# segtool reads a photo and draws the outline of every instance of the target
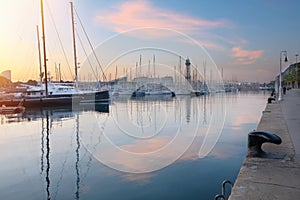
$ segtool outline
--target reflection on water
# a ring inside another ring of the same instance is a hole
[[[49,172],[50,170],[50,159],[49,154],[50,156],[50,147],[49,130],[50,130],[49,127],[49,117],[47,113],[46,115],[46,175],[47,191],[47,199],[51,199],[50,196],[50,190],[49,192],[50,184]]]
[[[41,176],[44,177],[46,185],[46,199],[50,200],[51,198],[52,200],[50,189],[51,185],[49,184],[51,183],[50,176],[51,178],[50,171],[50,155],[51,151],[50,146],[50,130],[51,130],[49,112],[45,112],[45,118],[41,117],[42,126],[41,139],[41,164],[40,162],[41,170]],[[79,128],[79,114],[76,114],[75,119],[76,125],[75,129],[76,141],[76,151],[75,149],[76,155],[75,169],[76,171],[76,187],[75,198],[79,200],[80,180],[80,172],[79,168],[80,154],[80,149]],[[46,127],[43,126],[46,121]],[[45,165],[44,163],[44,158],[46,161]],[[56,200],[56,194],[55,196],[54,200],[55,198]],[[59,186],[59,183],[56,185]],[[45,171],[44,173],[44,169],[45,167]],[[62,174],[61,177],[62,179]]]
[[[114,105],[111,110],[111,114],[109,122],[106,127],[104,137],[101,145],[98,145],[93,155],[96,159],[108,166],[121,171],[133,173],[140,173],[151,172],[165,167],[171,164],[180,158],[186,151],[193,142],[197,141],[198,149],[194,151],[192,156],[196,157],[200,154],[204,156],[211,151],[219,136],[223,124],[225,109],[224,103],[225,97],[221,94],[210,97],[193,98],[186,96],[180,96],[175,98],[161,99],[156,99],[159,97],[132,99],[117,99],[113,100]],[[99,134],[95,133],[90,135],[82,134],[82,141],[88,149],[94,149],[96,138]],[[205,109],[205,113],[201,112]],[[200,123],[205,122],[205,124]]]
[[[243,94],[238,94],[191,97],[162,98],[156,97],[139,99],[121,98],[113,99],[111,104],[104,106],[105,109],[89,109],[85,108],[74,110],[65,108],[52,110],[27,110],[23,116],[6,117],[1,115],[0,140],[0,199],[126,199],[211,199],[220,191],[220,184],[223,179],[235,179],[246,151],[246,134],[256,127],[266,102],[267,94]],[[172,153],[176,152],[176,147],[183,145],[187,137],[192,137],[195,130],[197,130],[197,136],[191,146],[176,162],[165,168],[151,173],[134,174],[119,172],[109,168],[99,162],[99,154],[110,153],[113,163],[131,168],[144,167],[147,161],[127,160],[109,151],[106,136],[121,148],[133,152],[154,152],[169,143],[178,133],[182,137],[171,150],[153,158],[155,162],[162,162],[170,157]],[[224,129],[216,145],[207,157],[199,159],[198,152],[206,132],[209,127],[215,106],[221,102],[225,102],[227,112]],[[142,135],[145,139],[139,140]],[[206,180],[204,184],[201,180]]]

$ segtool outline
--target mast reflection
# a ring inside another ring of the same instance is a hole
[[[49,134],[50,130],[49,125],[50,124],[49,121],[49,115],[50,114],[46,113],[46,182],[47,186],[46,189],[47,195],[47,199],[49,200],[51,199],[50,192],[50,177],[49,179],[50,171],[50,141]]]
[[[80,175],[81,169],[81,158],[80,153],[81,149],[80,138],[80,116],[83,112],[92,111],[96,113],[109,113],[109,104],[99,104],[97,105],[86,105],[83,107],[81,107],[76,110],[64,108],[54,109],[28,109],[24,116],[30,121],[35,120],[41,120],[41,132],[40,143],[41,147],[40,149],[41,153],[40,162],[40,173],[45,186],[45,192],[47,200],[58,199],[58,192],[61,187],[61,182],[66,178],[63,178],[65,169],[64,168],[68,166],[72,168],[74,172],[75,182],[75,186],[73,195],[72,195],[74,199],[80,199],[80,189],[82,182]],[[65,155],[65,160],[63,161],[61,171],[58,167],[53,168],[54,164],[56,167],[60,160],[56,155],[56,141],[51,141],[56,139],[58,131],[52,128],[53,122],[59,122],[60,127],[65,127],[61,124],[70,120],[74,121],[73,122],[74,131],[68,136],[65,132],[65,139],[70,142],[70,144],[68,152],[76,152],[71,157],[75,159],[75,163],[71,161],[71,163],[66,161],[71,155]],[[89,169],[92,158],[89,158],[87,165],[87,174]],[[50,138],[51,132],[56,133]],[[57,181],[57,171],[60,175]],[[75,143],[75,146],[71,145]],[[100,138],[99,141],[100,144]]]
[[[189,123],[190,123],[191,119],[191,105],[192,107],[191,102],[191,98],[185,98],[186,110],[186,122]]]
[[[40,174],[42,175],[42,174],[44,170],[44,133],[45,135],[44,131],[45,133],[44,123],[44,119],[42,118],[41,120],[42,124],[41,139],[41,170]]]
[[[66,110],[40,110],[40,112],[36,111],[31,117],[36,118],[41,117],[42,126],[41,137],[41,156],[40,163],[41,167],[40,168],[41,170],[40,175],[44,176],[45,186],[46,198],[47,200],[56,199],[58,188],[57,188],[53,195],[51,192],[53,185],[53,179],[51,182],[51,162],[50,158],[53,153],[51,150],[50,134],[52,130],[52,120],[60,121],[64,119],[71,119],[73,115],[72,111]],[[77,178],[76,199],[79,199],[79,181],[80,183],[79,174],[79,150],[80,146],[79,139],[79,114],[77,114],[75,119],[76,121],[76,144],[77,145],[76,152],[76,172]],[[59,181],[56,186],[59,187],[59,183],[62,178],[61,176]],[[55,173],[53,171],[53,176]],[[29,113],[32,114],[34,113]]]
[[[79,164],[79,160],[80,156],[79,151],[80,153],[80,148],[79,131],[79,116],[77,113],[76,118],[76,145],[77,143],[76,151],[76,161],[75,165],[76,175],[76,189],[75,196],[77,200],[79,199],[80,182]]]
[[[41,170],[40,174],[43,175],[45,169],[45,175],[46,191],[46,195],[48,200],[52,199],[51,198],[50,191],[50,129],[49,114],[47,111],[45,114],[45,120],[43,116],[41,120],[42,121],[41,144],[41,160],[40,158],[41,164]],[[46,122],[46,126],[45,128],[44,119]],[[44,160],[45,158],[45,162],[44,164]]]
[[[206,97],[207,99],[206,95],[204,95],[203,102],[203,117],[204,115],[203,120],[203,125],[206,125],[207,123],[207,111],[206,110],[207,104]]]

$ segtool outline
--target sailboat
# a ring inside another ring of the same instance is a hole
[[[75,84],[65,83],[49,83],[47,75],[47,64],[46,47],[45,38],[44,21],[43,0],[41,0],[42,33],[43,43],[43,55],[44,73],[40,71],[40,84],[37,86],[24,85],[16,91],[13,99],[4,100],[0,101],[0,106],[4,105],[7,106],[17,106],[22,100],[24,107],[47,106],[67,105],[71,106],[75,104],[88,103],[109,102],[109,91],[100,87],[93,90],[78,90],[78,82],[76,46],[75,33],[74,22],[73,3],[70,1],[71,9],[72,25],[74,58],[75,72]],[[43,74],[44,74],[46,82],[42,83],[42,78]],[[40,63],[40,69],[41,71],[41,61]]]

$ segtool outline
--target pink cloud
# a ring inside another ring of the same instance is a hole
[[[229,21],[224,19],[210,20],[191,16],[187,14],[164,9],[157,7],[149,1],[145,0],[136,0],[134,1],[128,1],[117,4],[108,9],[100,11],[94,18],[95,23],[114,31],[118,32],[122,32],[138,28],[143,28],[147,27],[169,29],[192,35],[194,37],[198,38],[199,43],[204,47],[209,49],[228,53],[236,59],[234,64],[245,65],[249,65],[254,63],[256,59],[260,58],[264,54],[262,50],[253,51],[243,50],[239,45],[245,45],[249,42],[242,38],[237,38],[225,37],[221,35],[214,33],[213,30],[218,29],[232,29],[236,26]],[[156,31],[152,29],[144,29],[144,36],[161,37],[168,37],[171,35],[163,35],[165,31]],[[234,47],[231,50],[228,46]]]
[[[150,27],[165,28],[179,31],[187,33],[195,33],[209,29],[213,29],[223,27],[232,27],[232,24],[225,20],[215,20],[213,21],[190,17],[189,15],[180,14],[170,11],[161,9],[153,6],[150,2],[146,1],[131,1],[120,4],[113,9],[110,9],[109,12],[101,12],[101,14],[97,15],[95,19],[96,23],[99,23],[113,30],[118,32],[122,32],[131,29],[137,28]]]
[[[253,64],[255,61],[257,59],[261,57],[262,57],[264,51],[262,50],[250,51],[241,49],[241,47],[234,47],[230,50],[232,50],[232,56],[237,59],[236,60],[235,64],[246,65]]]
[[[133,144],[128,144],[121,147],[127,151],[132,152],[143,153],[147,153],[152,152],[158,150],[168,144],[169,140],[166,138],[152,138],[148,140],[143,140]]]
[[[212,42],[206,41],[202,41],[201,43],[205,48],[212,49],[220,51],[226,51],[226,48],[223,46],[219,44]]]
[[[258,73],[270,73],[270,71],[266,69],[256,69],[255,71]]]

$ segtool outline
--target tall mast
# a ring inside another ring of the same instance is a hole
[[[115,81],[117,81],[117,72],[118,74],[117,70],[117,66],[116,64],[115,75]]]
[[[156,74],[155,69],[155,54],[153,54],[153,76],[155,79],[155,72]]]
[[[78,74],[77,59],[76,47],[75,32],[74,17],[74,12],[73,14],[74,9],[73,7],[73,3],[71,0],[70,4],[71,8],[72,24],[72,28],[73,42],[74,58],[75,75],[75,84],[77,90],[78,87]]]
[[[62,81],[61,77],[61,73],[60,62],[59,65],[59,82],[61,82]]]
[[[178,80],[177,86],[177,90],[182,90],[182,79],[181,75],[182,77],[181,66],[181,56],[179,56],[179,61],[178,66],[179,76],[177,82]]]
[[[45,79],[45,86],[46,96],[48,96],[48,85],[47,68],[47,61],[46,52],[45,35],[44,18],[44,17],[43,0],[40,0],[41,10],[42,26],[42,30],[43,46],[43,51],[44,57],[43,59],[44,63]]]
[[[141,64],[142,60],[141,62],[142,57],[140,53],[139,67],[139,75],[141,78],[142,74],[141,68]]]
[[[150,61],[149,59],[148,66],[148,79],[150,76]]]
[[[40,74],[39,72],[40,81],[40,85],[42,85],[42,76],[43,78],[42,70],[41,55],[40,49],[40,45],[39,30],[38,25],[36,26],[37,34],[38,48],[39,62],[39,70]]]
[[[136,62],[136,78],[138,77],[138,73],[137,72],[138,72],[137,65],[138,67],[138,62]]]
[[[206,89],[206,60],[203,61],[204,75],[204,89]]]

